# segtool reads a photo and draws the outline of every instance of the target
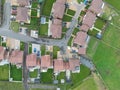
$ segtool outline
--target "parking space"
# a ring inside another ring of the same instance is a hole
[[[36,53],[38,57],[39,56],[41,55],[40,46],[41,45],[36,44],[32,44],[32,53]]]

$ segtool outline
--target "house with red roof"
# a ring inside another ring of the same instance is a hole
[[[22,66],[23,58],[23,51],[18,50],[14,50],[10,53],[9,58],[10,59],[8,59],[11,64],[14,64],[18,66]]]
[[[17,11],[16,20],[17,22],[30,23],[30,19],[28,13],[28,8],[24,7],[17,7]]]
[[[29,6],[30,4],[29,0],[11,0],[11,5],[14,6]]]
[[[102,11],[102,7],[103,9],[104,4],[102,0],[92,0],[92,2],[89,8],[89,10],[93,12],[97,15],[101,13]]]
[[[55,18],[62,19],[64,14],[65,8],[65,4],[66,0],[57,0],[53,5],[53,17]]]
[[[71,73],[79,73],[80,71],[80,60],[78,59],[71,58],[67,61],[62,60],[64,59],[58,58],[60,59],[55,59],[53,64],[54,68],[54,72],[56,75],[61,72],[66,72],[64,71],[69,70],[73,72]]]
[[[86,25],[90,28],[92,28],[92,26],[93,26],[96,19],[96,15],[90,11],[87,11],[86,15],[84,16],[82,24],[85,25]]]
[[[41,72],[48,72],[46,71],[50,68],[53,68],[52,61],[50,55],[43,55],[45,56],[41,56],[41,60],[40,64],[41,62],[40,69],[41,67]]]
[[[5,51],[4,47],[0,46],[0,61],[5,59]]]
[[[87,36],[88,36],[86,32],[79,31],[74,39],[74,45],[78,45],[82,47],[84,47],[86,44]]]
[[[29,70],[33,70],[37,68],[41,68],[40,67],[39,61],[40,62],[37,58],[36,54],[30,54],[28,55],[27,56],[26,61],[26,65]]]

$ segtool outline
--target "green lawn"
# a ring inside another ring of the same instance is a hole
[[[66,78],[66,73],[65,72],[61,72],[58,76],[57,79],[59,82],[60,84],[60,80],[63,79],[65,80]]]
[[[90,77],[77,87],[73,90],[98,90],[98,89],[93,77],[92,76]]]
[[[73,37],[71,36],[68,42],[68,46],[72,46]]]
[[[120,10],[120,6],[119,3],[120,5],[120,0],[105,0],[106,2],[110,4],[118,10]]]
[[[38,4],[38,1],[32,1],[32,8],[37,8]]]
[[[76,12],[70,9],[68,9],[67,12],[67,14],[74,16],[75,13]]]
[[[95,22],[94,27],[95,27],[101,30],[105,24],[106,23],[102,20],[98,18]]]
[[[46,72],[41,72],[41,82],[44,83],[52,83],[53,81],[53,69],[48,69],[48,71]]]
[[[67,32],[67,28],[65,27],[63,27],[62,30],[63,33],[66,33]]]
[[[36,69],[32,72],[29,72],[30,78],[37,78],[38,73],[38,69]]]
[[[79,3],[83,2],[83,0],[77,0],[78,4]]]
[[[67,15],[64,15],[63,17],[63,21],[66,22],[70,22],[72,19],[73,18]]]
[[[120,78],[120,70],[119,72],[120,64],[120,51],[119,49],[120,45],[119,41],[120,41],[119,35],[120,37],[119,29],[117,29],[113,26],[110,25],[106,30],[104,34],[103,40],[98,42],[97,40],[98,45],[92,45],[92,42],[95,43],[96,43],[96,39],[93,39],[90,46],[88,48],[87,53],[93,60],[93,61],[95,64],[97,68],[97,69],[101,75],[106,84],[110,90],[119,90],[119,85],[120,79],[117,78]],[[95,46],[95,52],[94,50],[91,51],[92,47],[93,49],[94,47]],[[93,51],[93,54],[92,52]]]
[[[2,42],[2,46],[5,47],[6,47],[6,42]]]
[[[21,41],[20,44],[20,50],[24,51],[24,42]]]
[[[79,83],[82,83],[82,79],[83,80],[90,75],[90,69],[89,69],[85,66],[81,65],[80,68],[80,73],[72,73],[71,77],[73,85],[72,87],[75,87],[79,85]]]
[[[19,32],[19,23],[17,22],[13,22],[15,21],[11,22],[10,27],[14,32]]]
[[[46,50],[46,46],[44,45],[42,45],[41,48],[41,54],[42,56],[45,55]]]
[[[22,83],[12,82],[6,82],[0,81],[0,90],[24,90],[23,84]]]
[[[37,10],[35,9],[31,9],[31,16],[37,17]]]
[[[27,29],[31,30],[39,30],[40,26],[39,28],[39,18],[35,17],[31,17],[30,24],[26,24],[22,26],[29,28]]]
[[[88,36],[89,35],[96,37],[96,36],[99,31],[98,31],[95,29],[91,30],[88,30],[87,34],[88,32]]]
[[[44,0],[43,4],[44,2],[42,9],[42,15],[49,16],[50,16],[51,11],[53,4],[56,0]]]
[[[29,44],[29,54],[33,53],[32,52],[32,44]]]
[[[61,50],[60,49],[58,46],[53,46],[53,59],[57,59],[57,52]]]
[[[48,34],[48,24],[41,24],[40,26],[39,35],[42,36],[47,36]]]
[[[22,68],[17,69],[16,65],[10,65],[10,77],[14,79],[12,80],[18,81],[22,81]]]
[[[77,28],[75,28],[72,34],[75,35],[77,34],[77,32],[81,31]]]
[[[1,72],[0,76],[0,80],[6,81],[9,80],[9,65],[3,65],[5,66],[0,66],[0,74]]]

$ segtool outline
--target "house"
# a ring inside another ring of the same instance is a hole
[[[65,2],[64,4],[62,1],[64,0],[59,1],[61,0],[58,0],[54,3],[53,8],[53,17],[56,18],[62,19],[64,14],[65,8]],[[63,3],[59,3],[61,2],[62,2]]]
[[[38,66],[38,63],[40,63],[37,61],[37,57],[36,54],[29,54],[29,55],[28,54],[26,59],[26,65],[28,69],[40,68],[40,66]],[[37,67],[38,66],[38,67]]]
[[[45,56],[41,56],[41,72],[47,72],[47,71],[50,67],[51,69],[53,65],[52,64],[51,60],[50,55],[43,55]]]
[[[50,28],[51,34],[53,38],[61,38],[62,32],[62,25],[51,24]]]
[[[4,47],[0,46],[0,61],[4,59],[5,59],[5,51]]]
[[[83,55],[87,54],[86,53],[86,48],[82,47],[81,46],[78,50],[78,54]]]
[[[89,8],[89,10],[93,12],[98,15],[98,14],[102,13],[101,12],[103,4],[103,1],[101,0],[93,0]]]
[[[53,19],[52,23],[56,25],[62,25],[62,20],[58,19]]]
[[[61,58],[57,59],[54,59],[54,64],[53,62],[54,68],[54,73],[58,73],[66,71],[65,70],[64,63],[63,59],[59,59]]]
[[[80,26],[80,30],[85,31],[83,32],[88,32],[89,28],[88,26],[83,24],[83,25]]]
[[[15,50],[13,50],[10,54],[9,58],[9,62],[12,64],[19,65],[17,66],[22,66],[23,58],[23,51]]]
[[[79,31],[74,39],[74,44],[76,44],[82,47],[84,47],[86,44],[87,37],[87,33],[80,31],[80,33]]]
[[[68,70],[72,71],[72,73],[79,73],[80,71],[80,60],[78,59],[74,59],[72,58],[68,60],[70,61],[64,61],[63,59],[59,58],[60,59],[55,59],[53,64],[54,68],[54,72],[56,75],[61,72],[64,72]]]
[[[89,11],[88,11],[84,17],[83,20],[82,24],[86,25],[90,28],[92,28],[92,26],[93,26],[96,19],[96,15],[93,13]]]
[[[56,3],[65,4],[66,2],[66,0],[56,0]]]
[[[14,6],[29,6],[30,5],[29,0],[11,0],[11,5]]]
[[[28,10],[26,7],[17,7],[17,11],[16,20],[17,22],[30,23],[29,19]]]
[[[73,72],[71,73],[79,73],[80,71],[80,60],[79,59],[75,59],[71,58],[69,61],[69,70]]]

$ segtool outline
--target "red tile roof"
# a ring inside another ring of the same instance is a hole
[[[79,48],[78,50],[78,54],[85,55],[86,53],[86,48]]]
[[[53,19],[53,24],[60,25],[62,25],[62,20],[58,19]]]
[[[80,30],[87,32],[89,29],[89,27],[88,26],[83,24],[84,25],[80,26]]]
[[[99,14],[101,11],[101,9],[103,2],[102,0],[93,0],[89,8],[89,10],[90,10],[96,13],[97,14]]]
[[[17,0],[18,4],[22,6],[28,6],[29,4],[29,0]]]
[[[28,13],[28,9],[25,7],[18,7],[17,9],[17,13],[16,20],[19,22],[27,22],[28,18],[29,18]]]
[[[74,40],[74,43],[79,45],[84,46],[86,44],[87,34],[87,33],[81,31],[79,32],[78,32]]]
[[[48,69],[51,65],[52,67],[51,62],[50,55],[43,55],[45,56],[41,56],[41,69]]]
[[[83,24],[87,25],[90,29],[93,25],[96,19],[96,15],[89,11],[88,11],[85,16],[83,20]]]
[[[31,55],[27,55],[26,61],[26,65],[29,69],[29,67],[33,67],[37,66],[37,58],[36,54],[29,54]]]
[[[66,2],[66,0],[56,0],[57,3],[65,4]]]
[[[69,70],[74,71],[76,71],[76,67],[79,67],[80,65],[80,60],[78,59],[70,59],[69,62],[69,67],[70,65]]]
[[[51,23],[50,30],[52,34],[52,37],[55,38],[61,38],[62,30],[62,25],[58,25],[52,24]]]
[[[62,59],[55,59],[54,62],[54,72],[61,72],[61,71],[65,70],[64,63]]]
[[[23,51],[16,50],[12,51],[12,52],[9,58],[9,62],[13,64],[22,64],[23,60]]]
[[[53,6],[54,12],[53,11],[53,16],[54,18],[58,18],[62,19],[64,14],[65,6],[66,5],[56,2],[55,2]]]
[[[4,47],[0,46],[0,60],[3,60],[5,57],[5,51]]]

